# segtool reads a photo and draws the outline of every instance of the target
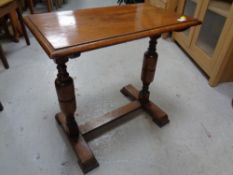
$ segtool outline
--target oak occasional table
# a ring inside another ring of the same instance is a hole
[[[98,130],[136,110],[141,109],[149,113],[155,123],[161,127],[169,122],[167,114],[155,104],[149,100],[149,84],[153,81],[157,62],[158,55],[156,51],[157,40],[163,32],[181,31],[193,26],[202,23],[196,19],[189,17],[184,21],[180,22],[176,20],[180,17],[175,13],[144,4],[137,5],[115,6],[98,8],[86,9],[53,13],[30,15],[25,17],[25,23],[37,39],[40,44],[47,54],[57,65],[58,74],[55,81],[55,85],[60,106],[61,112],[56,115],[56,119],[63,129],[67,136],[78,158],[79,164],[84,173],[85,173],[97,167],[98,163],[87,143],[88,139],[96,134]],[[122,94],[129,98],[132,102],[102,116],[103,117],[96,118],[82,125],[78,125],[74,118],[74,114],[76,110],[76,104],[73,79],[69,75],[66,69],[66,64],[70,58],[78,57],[83,52],[95,49],[122,43],[146,37],[150,37],[149,47],[145,53],[143,63],[141,75],[142,84],[142,89],[138,90],[130,84],[121,89]]]

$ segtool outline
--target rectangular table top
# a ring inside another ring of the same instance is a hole
[[[104,47],[129,41],[150,36],[158,35],[162,33],[185,29],[195,25],[201,24],[199,20],[188,17],[186,21],[180,22],[176,20],[181,16],[176,13],[145,4],[136,4],[132,5],[128,5],[104,7],[98,8],[82,9],[78,10],[30,15],[25,17],[25,23],[37,39],[50,58],[68,57],[78,53],[98,48]]]

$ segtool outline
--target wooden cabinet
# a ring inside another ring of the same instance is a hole
[[[215,86],[221,82],[233,81],[233,4],[233,0],[179,0],[177,11],[182,14],[195,17],[203,21],[202,25],[192,28],[186,31],[173,34],[173,37],[178,43],[191,57],[197,64],[207,75],[209,78],[209,83],[211,86]]]
[[[166,9],[175,10],[177,6],[177,1],[179,0],[145,0],[145,2],[158,7]]]

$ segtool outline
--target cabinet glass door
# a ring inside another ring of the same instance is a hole
[[[203,0],[179,0],[179,2],[177,10],[178,13],[183,15],[186,16],[194,17],[199,19],[199,16],[198,16],[201,9],[201,6],[203,2]],[[194,29],[197,27],[192,27],[182,32],[175,32],[173,36],[174,36],[175,40],[177,40],[179,44],[183,47],[190,47],[192,39],[193,39]]]
[[[197,1],[199,0],[186,0],[185,2],[183,14],[186,16],[195,16],[195,14],[197,6]],[[183,32],[187,37],[189,35],[190,29],[187,30]]]
[[[202,26],[201,26],[199,34],[196,41],[196,45],[209,56],[211,57],[213,54],[218,43],[220,36],[222,32],[227,18],[230,12],[231,7],[233,0],[209,0],[207,9],[204,17]]]

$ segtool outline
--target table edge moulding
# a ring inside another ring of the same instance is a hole
[[[189,26],[193,26],[201,23],[198,20],[191,18],[185,21],[181,22],[177,25],[176,21],[173,20],[173,23],[168,23],[168,25],[161,28],[160,26],[152,26],[149,28],[147,27],[146,29],[135,31],[125,34],[121,35],[117,35],[96,40],[86,42],[82,43],[78,43],[75,45],[65,47],[57,48],[54,47],[43,34],[43,31],[39,30],[35,24],[35,20],[37,16],[44,17],[48,18],[48,14],[50,16],[54,15],[53,19],[58,17],[55,16],[62,16],[62,14],[66,15],[66,13],[78,13],[79,16],[83,17],[83,11],[87,10],[91,12],[92,9],[96,9],[100,11],[110,8],[113,10],[120,8],[125,8],[130,7],[130,10],[134,12],[141,11],[137,9],[146,9],[143,11],[148,11],[152,12],[158,10],[156,11],[164,12],[165,10],[147,4],[142,4],[138,5],[117,6],[105,7],[87,9],[84,9],[72,11],[60,12],[56,12],[40,14],[30,15],[25,17],[25,22],[38,41],[44,49],[50,58],[67,57],[72,57],[74,53],[87,51],[99,48],[113,45],[123,43],[127,41],[130,41],[154,35],[159,34],[163,31],[163,32],[170,31],[178,31],[188,27]],[[176,19],[180,16],[174,12],[169,11],[169,17]],[[121,16],[116,12],[116,13],[112,15]],[[86,18],[91,22],[92,19]],[[138,16],[135,20],[139,20]],[[153,14],[159,14],[158,12]],[[121,19],[124,20],[126,19]]]

